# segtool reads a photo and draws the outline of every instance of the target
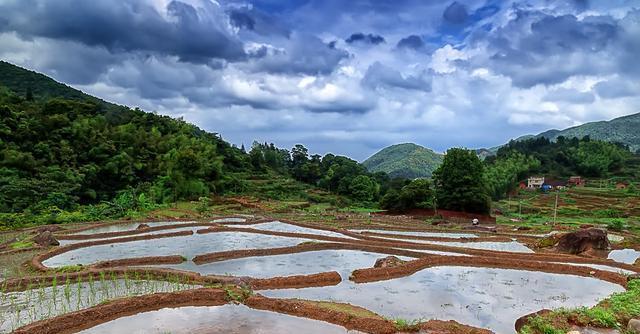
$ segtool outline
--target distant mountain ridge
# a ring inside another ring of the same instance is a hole
[[[412,143],[404,143],[390,146],[383,149],[361,163],[371,172],[384,172],[388,174],[392,177],[403,177],[411,179],[420,178],[429,178],[437,167],[442,163],[443,155],[422,146]]]
[[[514,139],[516,141],[543,137],[550,140],[554,140],[561,136],[568,138],[576,137],[581,138],[588,136],[592,139],[600,140],[610,142],[618,142],[629,146],[630,150],[634,152],[640,151],[640,119],[640,113],[634,114],[613,119],[609,121],[603,121],[591,122],[562,130],[554,129],[548,130],[537,135],[527,135]],[[487,149],[480,149],[477,151],[487,150],[495,154],[502,145]]]

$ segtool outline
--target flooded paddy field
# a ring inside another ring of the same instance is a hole
[[[57,319],[73,312],[103,307],[104,302],[120,298],[133,299],[126,314],[115,313],[91,328],[83,328],[82,333],[115,333],[126,329],[128,333],[205,333],[212,332],[239,333],[276,333],[289,332],[348,333],[345,324],[366,332],[377,332],[364,326],[375,318],[385,326],[395,326],[392,318],[426,327],[429,319],[448,321],[471,327],[466,333],[515,333],[514,324],[519,317],[544,309],[590,307],[614,293],[624,291],[625,275],[636,273],[632,266],[600,259],[590,263],[584,258],[545,253],[537,254],[518,240],[500,236],[504,241],[484,241],[493,239],[468,233],[426,232],[382,230],[344,230],[274,221],[255,221],[232,217],[217,219],[214,225],[180,226],[191,222],[160,222],[172,228],[107,238],[99,233],[128,231],[105,226],[84,230],[98,233],[95,239],[87,232],[85,240],[63,240],[63,245],[33,259],[42,262],[38,270],[62,277],[55,282],[30,281],[3,293],[0,302],[0,332],[8,332],[42,319]],[[203,302],[136,311],[136,298],[160,298],[164,292],[184,292],[204,286],[224,294],[223,303],[234,301],[240,305],[207,305]],[[165,272],[177,276],[175,281],[159,281],[143,277],[123,276],[64,279],[67,270],[103,270],[95,264],[114,260],[113,270],[132,269],[136,272],[147,270]],[[296,315],[286,300],[300,300],[327,304],[330,310],[344,312],[342,304],[365,310],[335,318],[327,317],[322,308]],[[276,298],[268,308],[256,309],[245,301],[252,296]],[[636,253],[625,250],[611,252],[609,258],[629,264]],[[356,272],[373,267],[378,276],[373,281],[358,280]],[[398,235],[393,238],[359,238],[357,233],[368,232]],[[153,262],[155,257],[178,256],[178,261]],[[458,241],[419,240],[406,237],[465,239]],[[116,261],[139,258],[149,260],[143,264]],[[431,246],[425,249],[405,247],[407,242]],[[565,267],[549,271],[543,268],[545,264]],[[126,228],[137,228],[137,223],[126,224]],[[386,240],[399,242],[396,248]],[[457,333],[440,328],[442,333]]]
[[[327,334],[353,333],[340,326],[316,320],[292,316],[269,311],[255,310],[243,305],[225,305],[221,306],[167,308],[156,311],[146,312],[114,320],[80,332],[81,334],[142,333],[200,334],[215,333],[246,334],[273,334],[288,333]]]
[[[178,279],[174,281],[158,281],[145,279],[143,275],[135,275],[122,279],[106,274],[96,278],[84,279],[72,279],[57,281],[49,286],[39,285],[29,286],[25,291],[11,292],[0,292],[0,333],[8,333],[26,324],[94,306],[112,299],[164,292],[181,291],[197,287],[193,285],[182,282]]]
[[[491,329],[497,333],[511,333],[515,331],[513,325],[519,317],[546,308],[591,306],[612,293],[625,290],[618,285],[593,279],[569,275],[552,274],[527,271],[484,268],[450,267],[437,267],[423,270],[407,277],[377,282],[356,284],[345,280],[337,286],[316,288],[277,290],[260,292],[270,297],[324,300],[354,304],[391,318],[418,319],[439,319],[454,320],[461,323],[478,327]]]

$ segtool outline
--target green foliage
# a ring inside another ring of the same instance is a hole
[[[204,215],[205,213],[209,211],[210,205],[211,200],[207,197],[200,197],[198,201],[198,205],[196,206],[196,210],[200,215]]]
[[[400,212],[412,209],[433,209],[434,199],[434,193],[432,185],[430,181],[426,179],[417,179],[402,187],[400,191],[392,189],[381,199],[380,208],[394,212]]]
[[[534,334],[538,333],[545,334],[564,334],[566,331],[559,329],[555,328],[551,322],[545,318],[538,316],[536,316],[529,319],[527,324],[520,330],[519,334]]]
[[[420,319],[408,320],[400,318],[395,318],[397,319],[393,319],[394,327],[395,325],[396,330],[406,332],[414,332],[420,330],[420,324],[421,320]]]
[[[363,162],[363,164],[370,172],[385,172],[392,178],[406,178],[410,179],[421,178],[430,178],[433,172],[442,162],[443,156],[419,145],[408,143],[389,146],[378,152]]]
[[[481,160],[477,156],[474,151],[458,148],[454,148],[448,150],[445,156],[443,163],[434,173],[437,207],[441,209],[486,214],[490,212],[490,200],[484,175],[484,166]]]
[[[501,161],[513,159],[514,152],[524,155],[529,159],[536,159],[539,163],[529,165],[528,173],[544,175],[548,178],[563,178],[573,175],[579,175],[591,177],[602,177],[626,172],[622,169],[632,156],[627,148],[618,144],[595,140],[588,137],[568,139],[564,137],[557,137],[555,142],[542,137],[537,137],[523,140],[512,141],[499,149],[495,157],[490,157],[485,160],[489,164],[497,164]]]
[[[529,171],[534,170],[540,167],[540,162],[536,159],[516,151],[512,151],[488,165],[485,171],[485,177],[490,190],[491,194],[494,199],[498,199],[505,196],[508,192],[516,187],[521,179],[526,178]]]
[[[365,175],[359,175],[352,179],[349,187],[349,191],[352,197],[356,200],[364,202],[369,202],[373,200],[378,195],[379,189],[379,185],[371,178]]]
[[[221,176],[226,172],[245,170],[249,165],[248,155],[232,147],[215,134],[207,133],[183,121],[110,104],[60,84],[42,75],[0,62],[0,115],[3,119],[0,132],[0,212],[47,216],[50,223],[61,220],[59,216],[76,211],[79,205],[94,205],[97,213],[92,216],[122,216],[134,210],[148,210],[157,204],[186,199],[195,199],[213,192],[225,192],[224,186],[230,184]],[[68,221],[83,218],[78,216],[62,218]],[[29,90],[32,99],[24,98]],[[7,217],[15,222],[15,217]]]

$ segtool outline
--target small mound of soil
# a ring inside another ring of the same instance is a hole
[[[374,265],[374,268],[391,268],[399,266],[405,263],[407,261],[402,260],[395,256],[388,256],[388,257],[377,259]]]
[[[147,224],[141,223],[143,224],[139,224],[136,229],[139,230],[143,229],[147,229],[151,227]]]
[[[59,241],[54,238],[52,233],[50,231],[46,231],[36,235],[33,239],[33,241],[40,246],[46,247],[49,246],[57,246],[60,244]]]
[[[63,228],[59,226],[51,225],[47,226],[42,226],[37,228],[34,232],[36,234],[40,234],[47,231],[52,233],[55,232],[63,230]]]
[[[610,249],[610,243],[607,236],[607,232],[605,230],[593,228],[582,229],[575,232],[567,233],[560,236],[556,248],[558,251],[572,254],[579,254],[593,250],[605,250]]]

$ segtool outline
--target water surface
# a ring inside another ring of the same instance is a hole
[[[455,320],[463,324],[490,329],[498,333],[514,333],[514,321],[524,315],[546,308],[593,306],[600,300],[613,293],[624,291],[621,286],[592,278],[518,270],[448,266],[425,269],[410,276],[386,281],[356,284],[347,280],[336,286],[317,288],[275,290],[260,292],[271,297],[297,298],[343,302],[363,307],[390,318]]]
[[[261,310],[255,310],[243,305],[229,305],[220,306],[167,308],[156,311],[146,312],[131,316],[120,318],[80,332],[84,334],[100,334],[123,333],[140,334],[145,333],[198,334],[224,333],[229,334],[270,334],[293,333],[316,334],[337,334],[350,333],[343,327],[320,321]]]

